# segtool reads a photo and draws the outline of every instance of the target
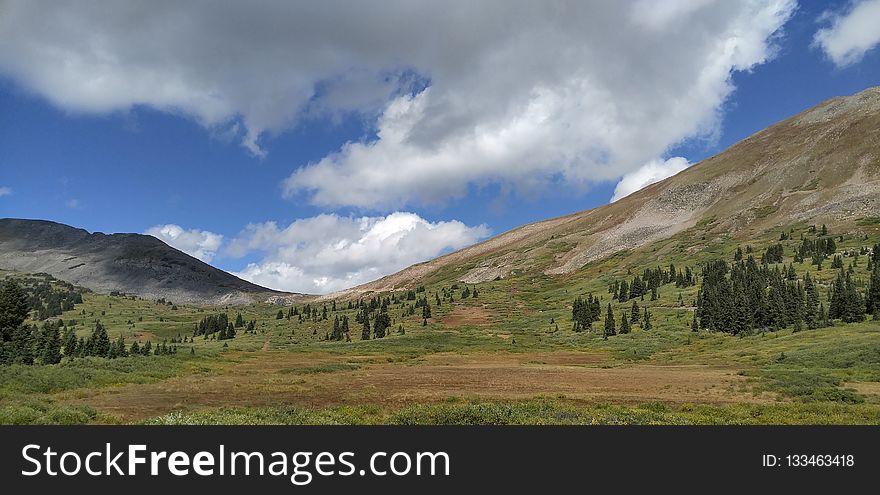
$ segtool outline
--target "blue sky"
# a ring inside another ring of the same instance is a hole
[[[401,19],[363,19],[362,33],[333,23],[293,39],[254,35],[252,30],[286,28],[272,2],[258,2],[249,19],[255,26],[222,35],[241,55],[201,42],[219,34],[202,24],[173,34],[167,44],[149,31],[170,18],[187,18],[188,12],[153,12],[132,34],[125,5],[97,25],[83,12],[52,12],[54,3],[15,2],[8,23],[0,28],[0,100],[0,216],[48,219],[99,232],[148,232],[217,266],[273,288],[322,293],[368,280],[523,224],[607,204],[622,176],[641,185],[640,167],[653,160],[662,173],[676,156],[696,162],[773,123],[831,97],[851,94],[880,83],[879,23],[858,22],[880,10],[880,1],[780,2],[774,7],[693,0],[631,4],[626,11],[601,13],[627,22],[628,36],[597,30],[581,40],[577,12],[564,16],[571,29],[531,4],[505,21],[538,39],[560,36],[539,47],[486,24],[469,31],[464,20],[492,13],[468,11],[464,17],[441,18],[411,1],[397,13],[417,33],[423,21],[452,46],[438,46],[429,33],[403,47],[399,41],[415,33],[388,34],[383,21],[401,27]],[[332,5],[309,21],[319,27],[344,6]],[[652,35],[663,41],[655,54],[638,44]],[[582,14],[586,24],[610,4],[600,2]],[[734,55],[721,55],[710,48],[725,41],[735,45]],[[225,20],[241,18],[229,11]],[[62,50],[45,50],[55,42]]]

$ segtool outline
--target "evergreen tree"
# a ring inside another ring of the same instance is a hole
[[[852,275],[848,272],[845,279],[844,309],[843,320],[848,323],[863,321],[864,319],[865,306],[862,298],[856,287],[855,283],[852,279]]]
[[[606,315],[604,331],[604,338],[616,335],[615,321],[612,309],[610,302],[607,307],[607,311]]]
[[[29,310],[27,296],[16,281],[12,279],[7,279],[2,285],[0,289],[0,342],[5,341],[10,341],[15,330],[24,323],[28,316]]]
[[[640,316],[640,309],[637,301],[633,299],[633,302],[631,310],[631,320],[636,323]]]
[[[14,364],[32,365],[34,361],[34,341],[32,328],[26,325],[18,325],[13,332],[10,346],[11,350],[11,362]]]
[[[819,298],[817,290],[812,278],[808,272],[804,278],[804,320],[808,328],[813,329],[818,328],[820,321],[818,312]]]
[[[379,312],[374,319],[373,326],[373,333],[376,338],[384,338],[386,334],[386,330],[390,327],[391,323],[389,315],[385,312]]]
[[[643,325],[643,330],[647,331],[652,329],[651,316],[651,315],[648,310],[648,308],[645,308],[644,313],[644,317],[642,327]]]
[[[880,263],[874,263],[865,300],[866,313],[873,315],[877,319],[880,314]],[[875,247],[875,252],[880,251],[876,245]]]
[[[367,313],[363,317],[363,326],[361,340],[369,340],[371,332],[369,316]]]
[[[92,355],[103,357],[107,357],[109,353],[111,344],[105,328],[98,320],[90,338],[91,342],[91,351]]]
[[[626,334],[630,333],[630,325],[625,311],[621,311],[621,317],[620,334]]]
[[[65,332],[63,339],[64,355],[70,357],[76,356],[77,350],[77,339],[76,332],[74,327],[68,327]]]
[[[123,358],[128,356],[128,354],[125,343],[124,338],[121,334],[117,339],[113,346],[115,348],[114,353],[115,357]]]
[[[824,303],[820,302],[818,314],[817,319],[819,327],[828,327],[831,323],[829,319],[828,314],[825,309]]]
[[[58,364],[61,360],[61,339],[59,329],[57,324],[47,322],[43,327],[41,334],[42,348],[41,359],[43,364]]]

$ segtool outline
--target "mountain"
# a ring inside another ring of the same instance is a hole
[[[703,239],[729,235],[743,241],[775,227],[801,222],[823,223],[840,228],[854,228],[866,218],[880,217],[880,87],[874,87],[852,96],[832,99],[763,130],[676,175],[649,186],[611,204],[566,216],[525,225],[473,246],[403,270],[336,295],[412,287],[432,277],[453,277],[460,282],[472,283],[507,277],[512,273],[530,272],[556,276],[571,273],[592,262],[626,250],[637,252],[657,241],[691,231],[689,250],[699,250]]]
[[[297,295],[274,291],[240,279],[175,249],[152,236],[137,234],[114,234],[94,233],[50,221],[0,218],[0,269],[37,273],[47,273],[59,279],[102,293],[116,291],[149,299],[163,298],[178,303],[223,304],[242,304],[279,297],[289,298]]]

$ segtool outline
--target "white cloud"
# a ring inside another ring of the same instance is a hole
[[[81,206],[81,202],[77,199],[70,199],[65,202],[65,206],[68,208],[72,209],[76,209],[80,207]]]
[[[213,259],[221,245],[223,240],[223,236],[218,234],[207,231],[195,229],[187,230],[178,225],[172,224],[158,225],[147,230],[145,234],[151,235],[159,239],[167,244],[200,260],[208,263]]]
[[[294,171],[285,184],[286,195],[306,194],[314,204],[393,208],[407,203],[440,201],[465,193],[469,186],[498,183],[518,190],[543,187],[550,181],[578,187],[623,176],[688,137],[711,135],[717,128],[720,107],[733,90],[730,73],[750,69],[772,55],[771,39],[794,9],[794,0],[686,0],[618,2],[577,0],[550,4],[528,0],[444,1],[387,0],[380,2],[329,0],[302,8],[298,3],[265,0],[256,2],[59,2],[31,0],[10,0],[0,18],[0,72],[66,110],[103,113],[144,105],[193,118],[208,128],[234,132],[256,156],[264,153],[260,137],[287,129],[305,116],[359,113],[378,130],[378,139],[346,143],[336,152]],[[412,84],[411,73],[425,79],[431,89]]]
[[[264,258],[258,263],[252,263],[235,275],[258,284],[280,290],[310,293],[327,293],[361,284],[398,271],[413,264],[430,259],[448,251],[462,248],[488,236],[490,232],[485,225],[470,227],[459,221],[430,222],[413,213],[397,212],[384,216],[354,218],[328,214],[297,220],[281,229],[274,221],[249,225],[226,247],[226,253],[232,256],[241,256],[254,251],[265,253]]]
[[[827,11],[819,20],[830,20],[831,26],[818,30],[814,37],[814,43],[822,48],[826,55],[839,67],[845,67],[859,62],[867,52],[877,46],[880,41],[880,0],[858,0],[851,3],[844,12],[832,13]]]
[[[674,157],[664,161],[658,159],[647,162],[643,166],[632,172],[625,174],[618,183],[610,202],[614,202],[635,192],[651,184],[655,183],[680,172],[691,165],[684,157]]]
[[[12,194],[12,189],[8,187],[4,186],[0,186],[0,197],[6,196]]]

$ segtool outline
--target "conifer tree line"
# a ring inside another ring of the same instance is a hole
[[[599,297],[594,297],[592,293],[589,293],[586,299],[580,296],[575,299],[572,305],[572,318],[574,322],[574,331],[578,332],[592,329],[593,322],[599,321],[601,314],[601,303]]]
[[[35,318],[40,321],[59,316],[65,311],[73,310],[75,305],[83,303],[82,291],[69,283],[55,279],[48,275],[42,277],[27,277],[22,280],[23,284],[16,280],[12,279],[26,295],[26,301],[29,311],[32,311]]]
[[[607,309],[605,313],[605,323],[603,336],[607,338],[618,334],[627,334],[631,332],[632,326],[638,324],[644,330],[652,329],[651,314],[647,307],[642,311],[637,299],[632,299],[632,304],[629,310],[621,310],[619,331],[611,303],[607,303]],[[572,318],[574,322],[573,330],[577,332],[593,330],[592,324],[599,321],[602,316],[602,307],[600,298],[589,293],[586,298],[580,297],[576,298],[572,306]]]
[[[855,268],[860,253],[867,254],[866,248],[849,253],[854,260],[844,269],[843,256],[835,256],[833,265],[837,272],[824,300],[819,296],[817,284],[809,272],[799,278],[793,264],[771,267],[767,262],[759,264],[750,255],[746,261],[740,260],[730,265],[721,260],[708,263],[703,269],[702,280],[696,303],[697,307],[692,324],[694,330],[703,329],[739,334],[748,334],[755,330],[775,330],[792,327],[796,330],[829,326],[836,320],[846,323],[863,321],[868,314],[880,318],[880,244],[873,246],[868,263],[870,278],[867,284],[858,279]],[[821,249],[821,257],[835,254],[826,250],[832,239],[820,239],[808,249]],[[802,243],[795,257],[815,255],[817,251],[805,250]],[[763,260],[778,260],[777,249],[766,251]],[[822,229],[827,235],[827,227]]]
[[[229,321],[229,317],[225,312],[213,315],[209,315],[201,319],[194,329],[193,333],[193,337],[202,336],[206,339],[226,340],[235,338],[236,334],[236,325]]]
[[[416,289],[359,299],[338,304],[335,300],[320,306],[308,304],[301,307],[293,306],[287,309],[286,319],[298,318],[298,322],[311,322],[315,323],[325,320],[333,321],[326,332],[322,332],[321,340],[332,341],[351,341],[351,325],[361,325],[361,340],[383,338],[388,335],[396,320],[390,314],[399,310],[399,318],[405,318],[420,315],[424,327],[432,316],[431,300],[437,305],[441,305],[441,290],[429,295],[423,285]],[[478,293],[476,287],[466,287],[467,297],[477,297]],[[353,321],[349,321],[349,315],[339,315],[338,311],[355,310]],[[276,319],[285,319],[284,310],[277,310]],[[406,333],[401,322],[396,332],[402,335]],[[318,336],[318,328],[313,328],[313,334]],[[443,290],[445,300],[447,289]]]
[[[156,355],[173,354],[177,352],[176,342],[170,345],[165,341],[155,347],[148,341],[144,345],[134,342],[128,348],[122,335],[112,342],[103,324],[98,319],[88,336],[77,336],[76,320],[44,320],[40,326],[25,323],[32,310],[39,315],[39,308],[34,308],[34,301],[44,301],[53,294],[77,294],[57,299],[75,304],[82,303],[81,293],[69,290],[61,292],[47,290],[48,284],[38,284],[35,291],[28,292],[15,280],[9,279],[0,284],[0,364],[20,364],[27,365],[60,363],[64,359],[84,358],[92,356],[113,359],[137,355]],[[40,294],[36,300],[34,294]]]
[[[645,269],[641,276],[636,275],[631,282],[615,280],[609,287],[608,292],[612,295],[612,299],[622,302],[637,298],[644,299],[645,295],[650,295],[652,300],[656,300],[658,296],[658,289],[662,286],[673,282],[677,288],[685,288],[695,285],[696,281],[693,273],[690,267],[685,267],[684,271],[677,269],[674,264],[670,264],[668,268],[659,267]]]

